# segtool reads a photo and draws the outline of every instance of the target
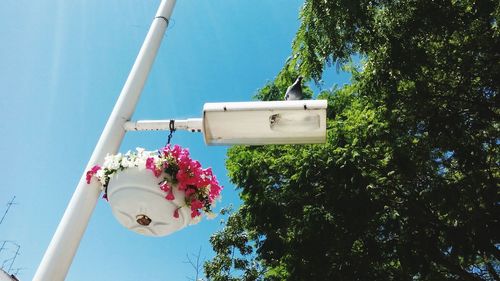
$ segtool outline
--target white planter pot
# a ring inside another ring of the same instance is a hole
[[[120,224],[133,231],[146,236],[165,236],[181,229],[188,225],[191,221],[190,208],[185,206],[185,199],[184,192],[179,191],[176,185],[172,185],[173,192],[175,200],[168,200],[164,197],[168,194],[159,188],[159,182],[163,180],[163,176],[156,178],[150,170],[135,168],[128,168],[119,172],[110,179],[107,191],[107,195],[113,214]],[[181,206],[178,219],[173,217],[174,211]]]

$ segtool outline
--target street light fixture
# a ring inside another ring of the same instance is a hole
[[[243,144],[254,145],[277,144],[291,144],[324,143],[326,139],[326,116],[327,100],[298,100],[297,101],[233,102],[206,103],[203,108],[203,118],[194,118],[183,120],[173,120],[174,129],[182,129],[194,132],[202,132],[206,145],[224,145]],[[170,130],[170,120],[143,120],[132,122],[126,122],[124,126],[126,131],[161,130]]]
[[[204,105],[203,120],[203,131],[206,144],[215,145],[242,144],[258,145],[271,144],[289,144],[322,143],[326,142],[326,114],[327,100],[298,100],[296,101],[241,102],[215,103],[208,103]]]

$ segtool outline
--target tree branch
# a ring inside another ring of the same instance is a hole
[[[196,261],[193,261],[190,256],[189,254],[186,254],[187,261],[184,261],[184,263],[190,264],[194,270],[195,272],[195,278],[188,277],[186,276],[187,279],[197,281],[201,279],[199,279],[201,264],[201,245],[198,252],[198,254],[192,254],[196,259]]]
[[[455,274],[459,276],[462,280],[473,281],[483,281],[483,279],[472,273],[468,272],[465,270],[458,264],[451,260],[441,252],[442,251],[436,250],[437,254],[436,256],[439,262],[447,268],[450,272]]]
[[[496,281],[500,281],[500,278],[498,274],[492,264],[488,261],[486,261],[485,264],[488,272],[491,277]]]

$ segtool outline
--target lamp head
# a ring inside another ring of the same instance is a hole
[[[216,103],[208,103],[204,105],[203,120],[203,131],[206,144],[213,145],[246,144],[254,145],[271,144],[291,144],[324,143],[326,139],[326,114],[327,100],[294,100],[292,101],[240,102]]]

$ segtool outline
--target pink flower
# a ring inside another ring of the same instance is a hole
[[[92,170],[87,171],[86,176],[86,180],[87,184],[90,184],[90,182],[92,178],[97,172],[98,171],[102,168],[101,167],[97,165],[94,166],[90,169]]]
[[[203,207],[203,203],[199,200],[197,199],[195,199],[191,201],[191,209],[193,210],[197,209],[201,209]]]
[[[195,190],[191,188],[187,189],[186,188],[185,195],[185,196],[189,198],[191,195],[195,193]]]
[[[170,144],[166,146],[162,149],[162,151],[164,156],[167,157],[169,154],[170,156]]]
[[[162,171],[156,167],[155,163],[154,158],[150,157],[146,159],[146,169],[152,170],[156,178],[160,176]]]
[[[164,181],[160,183],[160,189],[166,192],[170,191],[171,188],[167,181]]]
[[[160,189],[166,192],[165,200],[176,200],[173,192],[173,188],[184,191],[185,199],[191,210],[191,217],[196,217],[200,216],[202,210],[210,211],[210,206],[219,195],[222,189],[213,173],[212,168],[203,169],[202,165],[196,160],[191,159],[188,148],[187,150],[177,145],[168,145],[159,151],[158,158],[154,157],[148,158],[146,162],[146,168],[153,171],[157,177],[161,175],[164,170],[171,170],[169,165],[173,165],[172,170],[176,172],[172,175],[178,183],[176,187],[170,185],[166,180],[160,181]],[[179,209],[176,209],[173,214],[174,218],[179,218]]]
[[[167,149],[172,157],[177,158],[182,154],[185,154],[187,152],[188,156],[190,154],[186,151],[188,150],[183,150],[180,146],[176,145],[175,144],[173,148],[171,148],[169,144],[167,147]]]
[[[176,179],[178,180],[179,184],[179,189],[184,190],[185,190],[188,185],[192,185],[195,186],[196,184],[196,177],[191,176],[188,170],[180,169],[179,170],[176,175]]]
[[[150,157],[148,159],[147,157],[146,164],[146,169],[148,169],[154,171],[155,169],[154,158]]]
[[[177,156],[178,164],[180,169],[188,169],[191,163],[191,160],[188,155],[181,154],[178,158]]]
[[[175,199],[174,195],[172,191],[173,190],[170,190],[165,198],[168,200],[170,200],[170,201]]]
[[[178,185],[178,189],[181,190],[185,190],[187,189],[187,185],[183,182],[181,182],[179,181]]]
[[[93,174],[89,171],[87,171],[86,176],[86,180],[87,184],[90,184],[90,182],[92,178]]]
[[[192,210],[191,215],[192,219],[193,218],[200,215],[201,213],[200,214],[199,210]]]
[[[211,184],[210,187],[210,191],[209,196],[211,200],[212,201],[220,195],[220,191],[222,190],[222,187],[218,185],[218,183],[216,184]]]
[[[194,170],[201,169],[201,165],[199,161],[195,160],[194,160],[192,161],[191,162],[191,166],[192,170]]]
[[[210,184],[211,182],[211,178],[206,176],[207,175],[201,174],[197,177],[197,186],[202,187],[204,187]]]
[[[154,169],[154,158],[150,157],[148,157],[146,161],[146,168],[152,170]]]
[[[211,176],[213,175],[212,169],[211,167],[208,168],[203,170],[203,172],[206,174],[204,175]]]
[[[188,176],[186,172],[184,171],[186,170],[180,169],[179,169],[176,175],[176,179],[180,182],[182,182],[186,181]]]

